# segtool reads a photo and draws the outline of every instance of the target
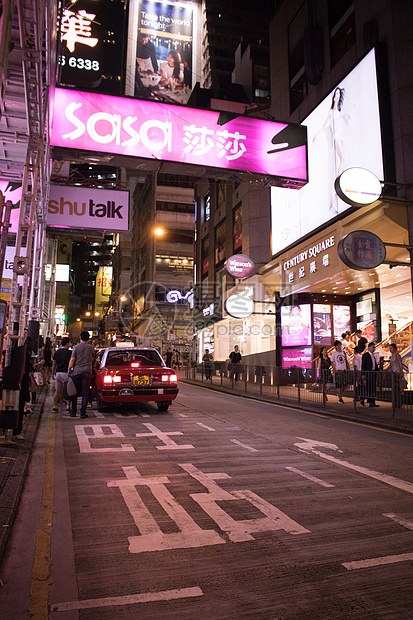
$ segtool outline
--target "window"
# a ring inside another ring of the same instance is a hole
[[[304,33],[306,25],[306,17],[305,6],[303,5],[288,27],[289,72],[290,94],[290,112],[294,111],[298,106],[306,97],[308,93],[308,85],[305,72],[304,57]]]
[[[234,209],[234,251],[238,250],[241,251],[242,249],[242,205],[240,202]]]
[[[353,0],[329,0],[328,5],[328,11],[330,38],[330,54],[331,68],[335,65],[352,46],[356,40],[355,15]]]
[[[201,256],[202,264],[202,275],[208,274],[209,266],[209,238],[207,235],[202,241],[202,252]]]
[[[226,230],[226,221],[224,221],[216,227],[215,232],[215,264],[221,263],[226,259],[225,252]]]

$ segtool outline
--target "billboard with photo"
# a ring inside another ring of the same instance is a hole
[[[334,337],[335,340],[341,340],[343,333],[347,331],[351,331],[351,311],[350,306],[334,305],[333,308]]]
[[[4,199],[4,203],[11,201],[13,205],[10,216],[10,227],[8,231],[8,240],[7,245],[11,246],[15,246],[15,240],[18,229],[20,213],[20,203],[22,191],[22,185],[21,181],[4,180],[0,179],[0,191],[2,192]]]
[[[313,306],[313,318],[314,344],[319,345],[331,345],[332,332],[331,325],[331,305],[315,304]]]
[[[172,105],[159,102],[117,97],[57,88],[54,97],[53,121],[49,140],[55,146],[117,154],[225,169],[245,171],[265,176],[269,175],[297,181],[297,185],[307,181],[306,143],[306,130],[299,125],[239,116],[222,127],[217,124],[219,112]],[[287,135],[293,140],[294,146],[282,148],[275,153],[274,146],[279,141],[284,141]]]
[[[351,167],[359,167],[367,169],[374,173],[379,179],[383,179],[383,165],[375,50],[371,50],[364,58],[327,96],[302,123],[308,130],[308,149],[309,183],[298,191],[275,187],[271,187],[272,255],[280,253],[303,237],[340,215],[351,207],[339,199],[334,189],[335,179],[345,170]]]
[[[198,7],[195,3],[151,0],[132,0],[130,5],[128,47],[128,69],[129,73],[126,94],[145,99],[153,99],[186,104],[194,84],[199,80],[199,72],[196,68],[199,64],[195,50],[195,35],[197,31]]]
[[[308,303],[304,305],[282,306],[281,310],[282,347],[297,346],[311,345],[311,307]]]

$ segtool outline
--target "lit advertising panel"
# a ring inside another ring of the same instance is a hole
[[[373,49],[338,86],[341,92],[334,89],[301,124],[307,126],[308,136],[309,183],[298,192],[282,188],[271,187],[272,235],[272,254],[277,254],[316,229],[326,224],[333,218],[345,212],[350,206],[337,197],[334,187],[335,179],[346,169],[354,167],[366,168],[375,174],[379,179],[383,179],[383,170],[379,107],[376,71],[375,52]],[[337,91],[336,100],[341,94],[341,102],[336,101],[334,110],[331,109],[333,94]]]
[[[331,329],[331,305],[315,304],[313,306],[313,322],[314,340],[314,344],[321,345],[331,345],[332,330]]]
[[[156,102],[102,95],[57,88],[55,92],[53,118],[50,141],[53,146],[118,154],[226,169],[239,170],[297,180],[304,183],[306,179],[306,131],[300,126],[239,116],[222,127],[216,124],[220,113]],[[273,151],[279,135],[286,128],[290,136],[299,137],[301,146]]]
[[[47,215],[47,226],[52,227],[125,232],[129,230],[129,192],[119,190],[87,188],[78,186],[51,185],[50,190]]]
[[[136,60],[134,93],[135,97],[147,99],[161,97],[165,99],[182,103],[187,103],[192,87],[193,36],[194,26],[194,6],[190,4],[160,2],[153,0],[142,0],[139,5],[136,50]]]
[[[311,331],[310,327],[311,321],[311,306],[308,304],[304,305],[284,306],[281,309],[282,346],[303,346],[311,344]]]
[[[70,86],[80,89],[84,88],[98,92],[121,95],[123,91],[126,47],[126,21],[127,17],[125,0],[78,0],[66,7],[62,7],[59,21],[60,25],[58,69],[58,84]]]
[[[307,348],[284,349],[282,352],[282,368],[289,368],[293,366],[304,368],[312,368],[312,347],[305,347]]]
[[[334,335],[334,340],[341,340],[343,333],[347,331],[351,331],[351,311],[349,306],[334,305],[333,308]]]

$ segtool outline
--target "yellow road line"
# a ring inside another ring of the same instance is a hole
[[[44,477],[42,498],[38,530],[37,532],[30,595],[29,613],[28,618],[42,620],[48,617],[48,604],[49,588],[51,541],[51,532],[53,512],[54,486],[54,462],[55,440],[55,417],[53,416],[50,421],[48,442],[45,451]]]

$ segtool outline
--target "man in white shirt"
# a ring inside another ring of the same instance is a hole
[[[343,405],[344,403],[342,396],[343,390],[346,385],[345,376],[345,372],[348,368],[348,364],[346,352],[342,350],[342,344],[338,339],[334,343],[335,350],[332,353],[330,357],[333,369],[333,373],[335,377],[335,383],[337,390],[338,398],[338,402]]]

